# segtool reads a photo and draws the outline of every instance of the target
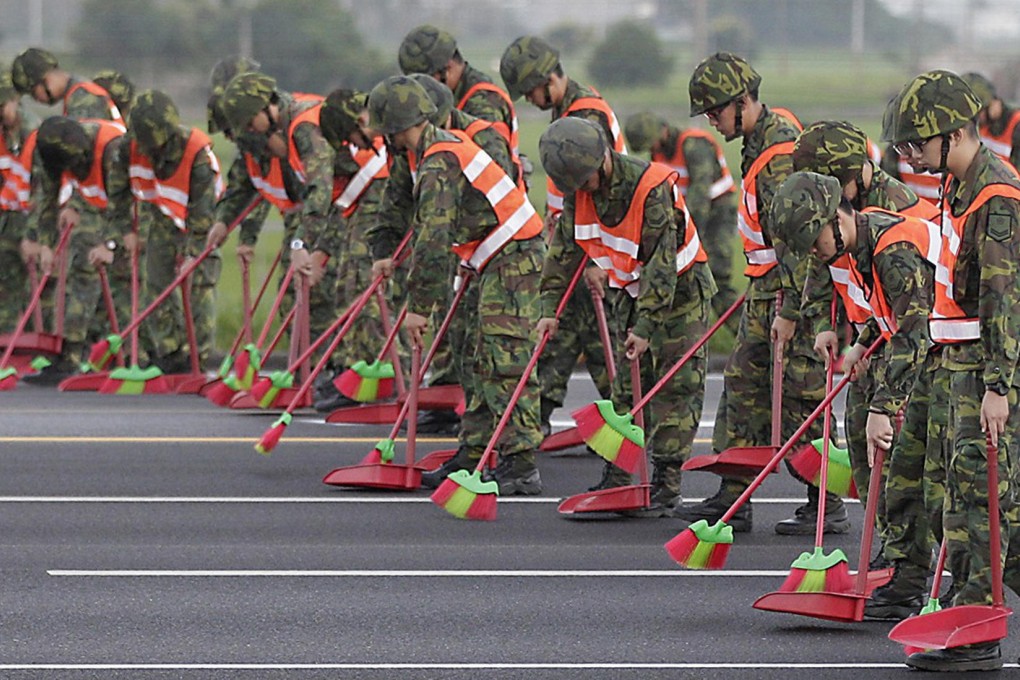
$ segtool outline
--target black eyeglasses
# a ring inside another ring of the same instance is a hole
[[[914,140],[903,142],[893,144],[893,149],[898,155],[906,157],[915,153],[919,155],[923,153],[924,147],[932,140],[941,135],[935,135],[930,137],[919,140]]]
[[[723,112],[728,107],[734,102],[732,101],[726,103],[712,108],[705,111],[704,115],[710,120],[719,120]]]

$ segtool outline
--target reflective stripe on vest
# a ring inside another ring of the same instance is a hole
[[[456,108],[463,111],[467,102],[474,93],[481,91],[488,91],[496,93],[506,104],[510,112],[511,122],[509,127],[505,121],[490,121],[495,129],[508,144],[513,157],[519,157],[519,125],[514,106],[512,101],[506,92],[493,83],[480,82],[470,87],[457,104]]]
[[[696,262],[707,262],[707,256],[701,245],[697,231],[680,191],[676,172],[667,165],[654,162],[643,172],[631,199],[628,211],[618,224],[611,227],[604,225],[599,218],[591,194],[587,192],[577,192],[575,196],[575,215],[574,238],[595,264],[607,271],[610,287],[624,289],[633,297],[637,298],[642,265],[638,257],[644,220],[644,207],[649,193],[664,182],[669,182],[675,208],[682,210],[686,218],[683,242],[678,245],[675,262],[678,276],[689,269]]]
[[[27,212],[30,208],[31,174],[32,160],[36,142],[36,132],[34,129],[26,138],[18,155],[9,154],[9,163],[2,173],[3,183],[0,193],[0,209],[7,211],[14,211]],[[4,143],[5,152],[7,147]]]
[[[988,125],[982,125],[979,129],[979,134],[982,142],[992,151],[1002,159],[1009,162],[1012,151],[1012,141],[1014,132],[1018,124],[1020,124],[1020,110],[1013,112],[1002,133],[994,136],[990,131]]]
[[[762,169],[778,155],[791,155],[795,142],[783,142],[768,147],[756,158],[741,182],[741,199],[738,206],[737,225],[742,240],[745,257],[748,263],[744,271],[745,275],[752,278],[764,276],[778,263],[775,251],[767,242],[761,228],[757,202],[757,178]]]
[[[526,240],[541,234],[543,222],[529,202],[526,194],[487,153],[471,141],[467,134],[462,131],[450,131],[459,141],[439,141],[432,144],[424,153],[422,161],[435,153],[450,152],[455,156],[465,177],[473,187],[484,195],[497,217],[498,226],[482,239],[462,244],[454,244],[452,249],[462,259],[463,264],[479,271],[512,240]]]
[[[678,137],[676,146],[671,157],[659,152],[652,152],[652,160],[664,163],[672,167],[678,174],[681,193],[686,197],[690,182],[689,173],[683,151],[683,145],[689,138],[696,137],[708,141],[715,151],[717,160],[721,171],[709,188],[709,198],[713,200],[736,189],[734,181],[726,162],[722,149],[711,134],[696,128],[687,128]]]
[[[352,144],[348,145],[352,157],[359,167],[358,172],[348,180],[342,191],[334,200],[334,204],[342,210],[344,217],[350,217],[358,207],[358,201],[370,184],[377,179],[385,179],[389,174],[389,162],[385,143],[383,137],[376,137],[373,141],[373,149],[361,149]]]
[[[223,187],[219,165],[216,157],[212,152],[210,138],[198,128],[192,128],[181,160],[172,175],[165,179],[158,179],[152,168],[151,159],[140,152],[135,142],[131,141],[129,174],[132,193],[140,200],[152,203],[182,231],[186,229],[190,191],[191,174],[195,159],[201,153],[205,153],[215,176],[215,190],[217,198],[222,194]]]
[[[245,151],[244,158],[251,184],[265,199],[274,205],[284,214],[295,212],[302,207],[302,202],[290,200],[285,187],[283,169],[280,159],[274,156],[269,159],[269,171],[263,175],[259,162],[249,153]],[[318,124],[318,114],[323,98],[319,96],[294,93],[293,100],[297,103],[311,102],[315,105],[296,115],[288,128],[288,164],[297,175],[300,181],[304,181],[304,167],[296,151],[293,139],[293,132],[297,125],[306,121]]]
[[[980,322],[978,318],[968,316],[955,299],[954,280],[962,237],[968,218],[991,198],[998,196],[1020,200],[1020,188],[1005,184],[990,184],[980,191],[961,216],[953,218],[950,207],[946,207],[942,216],[942,251],[936,270],[934,309],[928,324],[932,341],[942,344],[952,344],[980,339]],[[947,187],[952,176],[946,175]]]
[[[882,158],[882,150],[875,142],[868,138],[867,141],[867,149],[868,157],[874,162],[876,166],[880,165]]]
[[[927,173],[921,173],[915,172],[911,166],[901,158],[898,162],[899,179],[911,189],[920,197],[936,205],[939,198],[939,190],[940,180],[938,176]]]
[[[106,147],[113,140],[123,135],[123,126],[111,121],[86,119],[79,122],[97,124],[98,128],[93,150],[93,160],[87,177],[83,180],[79,180],[66,170],[63,175],[63,181],[66,185],[61,187],[61,194],[70,197],[70,190],[74,190],[87,202],[91,205],[102,210],[106,209],[108,202],[103,165],[103,158]]]
[[[110,121],[119,126],[122,132],[127,132],[126,128],[122,115],[107,90],[92,81],[80,81],[73,84],[66,92],[64,98],[64,108],[63,115],[68,116],[67,103],[72,93],[78,90],[83,90],[95,96],[102,98],[107,106],[110,117]]]
[[[600,111],[609,122],[614,150],[622,154],[627,154],[625,142],[617,117],[606,101],[600,97],[591,96],[578,98],[568,107],[560,117],[566,117],[573,112],[590,109]],[[555,186],[551,179],[547,178],[547,202],[546,207],[547,213],[556,214],[563,210],[563,194]]]

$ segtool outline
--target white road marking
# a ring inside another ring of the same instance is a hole
[[[426,504],[432,501],[427,497],[397,497],[391,496],[369,497],[175,497],[91,496],[0,496],[0,504],[7,503],[91,503],[128,504],[132,503],[227,504],[378,504]],[[548,497],[502,498],[498,504],[557,504],[565,499]],[[778,497],[776,498],[754,498],[753,503],[775,505],[802,504],[806,501],[804,497]],[[702,502],[703,498],[692,497],[685,499],[690,502]],[[846,504],[861,503],[856,499],[843,499]]]
[[[477,570],[470,569],[458,570],[63,570],[59,569],[47,570],[47,575],[54,577],[181,578],[214,577],[246,578],[254,577],[305,578],[309,577],[320,578],[576,578],[727,578],[731,577],[748,578],[784,578],[790,574],[789,570],[697,570],[685,571],[678,568],[674,570]]]
[[[661,662],[651,663],[629,662],[603,663],[592,662],[578,663],[558,662],[538,663],[450,663],[204,663],[179,664],[159,663],[51,664],[0,664],[0,670],[215,670],[380,670],[403,671],[460,670],[609,670],[758,669],[778,670],[785,669],[905,669],[905,663],[800,663],[796,662],[780,663],[701,663]],[[1015,663],[1004,663],[1004,668],[1014,668],[1019,665]]]

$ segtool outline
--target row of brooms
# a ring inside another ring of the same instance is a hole
[[[137,255],[132,257],[132,320],[119,330],[105,271],[98,271],[112,333],[91,348],[87,373],[66,379],[59,389],[128,394],[155,393],[199,393],[218,406],[284,410],[254,447],[267,456],[280,441],[296,410],[311,405],[311,387],[370,300],[377,299],[386,338],[373,362],[359,362],[333,380],[338,391],[361,404],[330,415],[329,422],[392,423],[392,430],[360,463],[328,472],[323,483],[343,487],[409,490],[420,488],[422,472],[439,466],[455,451],[438,451],[417,460],[415,449],[417,409],[425,403],[430,408],[450,408],[463,398],[459,389],[419,387],[472,279],[464,275],[425,357],[412,347],[409,387],[404,381],[395,342],[407,308],[390,324],[380,276],[312,343],[308,334],[307,286],[295,285],[295,303],[270,339],[270,332],[295,274],[288,269],[261,333],[254,339],[252,312],[260,304],[280,258],[274,261],[253,302],[248,269],[242,262],[245,320],[218,372],[211,380],[199,370],[197,353],[191,352],[191,373],[165,377],[158,368],[138,366],[138,328],[179,287],[190,348],[196,347],[189,292],[191,274],[213,250],[211,246],[181,269],[174,281],[142,311],[138,312]],[[781,349],[778,345],[773,357],[773,433],[771,446],[739,447],[688,461],[683,468],[754,478],[717,523],[696,522],[665,544],[666,551],[679,565],[694,569],[722,569],[734,539],[728,522],[785,458],[800,478],[838,495],[855,495],[847,453],[832,446],[830,428],[832,402],[850,380],[849,373],[833,386],[834,357],[829,357],[825,398],[790,438],[780,445]],[[639,474],[637,484],[578,494],[562,501],[558,511],[564,515],[635,510],[649,505],[648,465],[645,448],[642,410],[742,304],[743,296],[643,395],[641,390],[639,359],[630,363],[634,406],[621,416],[610,400],[602,400],[574,412],[576,427],[546,438],[542,450],[555,450],[582,444],[629,474]],[[836,621],[861,621],[867,595],[891,576],[890,570],[868,572],[885,451],[879,451],[872,469],[856,576],[850,573],[846,556],[838,549],[826,554],[822,543],[826,493],[820,493],[814,547],[797,558],[779,590],[757,599],[755,608]],[[1003,605],[1001,551],[998,522],[991,522],[993,605],[939,608],[938,596],[946,546],[942,545],[929,600],[921,614],[898,624],[889,634],[909,651],[953,647],[1005,638],[1008,609]],[[475,469],[452,473],[433,493],[430,500],[457,518],[495,520],[499,485],[491,478],[500,437],[550,337],[545,333],[539,341]],[[11,364],[15,348],[29,346],[56,354],[60,351],[60,327],[49,336],[41,331],[39,303],[50,275],[45,274],[34,283],[33,295],[13,333],[0,339],[7,346],[0,362],[0,391],[15,388],[19,369]],[[263,358],[271,354],[289,327],[292,346],[287,369],[260,376]],[[989,439],[989,517],[998,517],[997,451]],[[594,301],[609,370],[614,372],[609,331],[600,299]],[[807,445],[796,445],[819,416],[824,417],[823,438]],[[584,271],[581,261],[555,313],[558,319]],[[406,421],[407,432],[404,462],[397,462],[396,437]],[[406,258],[411,235],[408,231],[393,256],[397,264]],[[59,259],[70,238],[70,228],[62,232],[55,251]],[[130,365],[122,353],[125,336],[130,337]],[[231,231],[258,203],[254,202],[230,226]],[[22,370],[39,370],[45,361],[35,360]],[[310,357],[321,349],[320,360],[309,370]],[[879,349],[881,339],[868,348],[866,357]]]

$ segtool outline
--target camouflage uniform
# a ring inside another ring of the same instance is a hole
[[[682,153],[674,155],[683,130],[649,113],[639,113],[628,118],[625,129],[628,144],[631,151],[650,150],[652,160],[665,163],[685,173],[689,181],[685,195],[686,204],[697,227],[702,244],[709,257],[709,265],[719,290],[710,302],[717,316],[726,311],[738,297],[732,282],[732,267],[736,219],[736,193],[732,188],[732,177],[729,181],[731,188],[714,197],[716,183],[724,182],[729,175],[725,174],[713,144],[703,137],[692,135],[683,140]],[[735,335],[737,328],[737,316],[731,316],[728,325]]]
[[[665,181],[651,190],[645,200],[638,255],[641,265],[637,297],[613,288],[609,293],[614,350],[620,366],[626,366],[625,343],[629,333],[650,341],[648,356],[642,363],[642,383],[651,386],[705,333],[709,301],[717,290],[707,263],[696,263],[677,275],[677,254],[686,224],[686,215],[675,207],[672,185]],[[670,516],[680,500],[680,465],[690,457],[703,406],[707,354],[703,347],[651,401],[646,426],[650,434],[646,442],[654,470],[651,505],[647,516]],[[562,188],[565,194],[564,209],[553,234],[542,277],[543,317],[552,317],[572,275],[586,254],[574,239],[576,194],[569,190],[584,183],[582,179]],[[545,133],[539,146],[544,167],[559,187],[564,184],[563,175],[584,169],[587,162],[597,173],[608,144],[583,149],[588,158],[574,158],[570,149],[564,149],[564,137],[581,146],[584,133],[600,135],[600,128],[566,119],[554,123]],[[649,166],[647,162],[611,151],[612,172],[591,195],[599,221],[605,225],[619,225],[631,208],[638,185]],[[613,401],[622,411],[634,404],[629,370],[620,370],[613,385]]]
[[[129,229],[130,221],[126,207],[130,205],[127,164],[120,148],[126,139],[119,135],[107,144],[102,157],[102,178],[109,206],[102,210],[85,201],[76,191],[63,207],[77,211],[79,219],[69,242],[63,354],[55,372],[68,372],[78,365],[88,342],[99,337],[89,337],[89,329],[97,317],[103,317],[100,282],[96,270],[88,261],[88,253],[94,247],[112,240],[118,242]],[[80,173],[87,174],[92,161],[100,124],[89,122],[77,123],[66,117],[54,117],[47,120],[40,129],[32,170],[32,209],[28,218],[28,230],[38,235],[41,245],[55,248],[58,238],[57,220],[59,209],[60,178],[63,172],[76,168]]]
[[[19,211],[1,210],[0,215],[0,332],[8,332],[12,330],[22,315],[25,300],[30,293],[27,271],[20,254],[20,243],[25,234],[26,219],[24,213]],[[3,127],[0,131],[6,152],[12,156],[19,156],[24,142],[33,128],[19,102],[18,125],[13,130]],[[20,99],[20,95],[14,90],[8,69],[1,69],[0,74],[0,105],[14,99]]]
[[[207,154],[199,153],[194,156],[187,198],[187,214],[185,228],[180,228],[153,201],[141,199],[138,206],[138,227],[146,242],[144,263],[146,298],[155,299],[175,278],[180,264],[187,259],[196,257],[203,251],[215,211],[218,174]],[[140,155],[148,159],[157,179],[167,179],[175,173],[183,159],[191,130],[181,126],[176,106],[163,92],[146,91],[139,96],[135,118],[132,122],[130,134]],[[184,372],[190,368],[184,357],[187,339],[180,292],[176,292],[148,318],[146,326],[150,359],[166,372]],[[221,269],[219,254],[214,251],[199,266],[191,277],[190,298],[200,362],[206,364],[212,350],[215,326],[215,288]],[[188,354],[196,349],[188,347]]]
[[[322,333],[336,318],[334,295],[336,284],[336,255],[339,249],[342,218],[332,210],[332,199],[335,153],[323,137],[318,126],[311,123],[302,123],[295,128],[292,135],[295,148],[305,168],[304,182],[299,178],[285,157],[279,159],[286,195],[292,201],[301,203],[299,207],[284,215],[284,252],[281,261],[284,271],[290,264],[290,249],[285,245],[300,241],[306,243],[308,252],[321,251],[330,257],[325,266],[325,274],[319,284],[311,288],[309,300],[311,334],[313,338]],[[222,106],[231,127],[239,137],[239,149],[252,154],[264,174],[269,172],[273,157],[264,144],[266,136],[242,131],[241,124],[231,120],[239,115],[251,119],[250,111],[243,102],[246,97],[258,97],[248,92],[254,78],[272,82],[272,96],[278,108],[279,117],[269,134],[280,130],[288,138],[291,121],[302,112],[319,104],[312,100],[297,101],[288,93],[276,88],[275,81],[261,74],[249,73],[235,76],[223,94]],[[246,164],[234,163],[228,176],[226,190],[216,207],[216,220],[229,224],[259,193],[251,180]],[[241,243],[253,243],[257,235],[243,231]],[[255,223],[248,221],[243,227],[254,229]]]
[[[1020,167],[1020,124],[1015,124],[1008,138],[1008,149],[1004,147],[1005,135],[1013,120],[1020,115],[1020,110],[1009,106],[999,97],[993,83],[981,74],[971,72],[961,75],[981,101],[982,109],[979,115],[979,135],[988,147],[1015,167]],[[1002,109],[996,119],[992,120],[989,108],[996,101]]]
[[[395,77],[379,83],[370,95],[369,104],[373,127],[388,135],[413,128],[421,131],[414,155],[422,160],[417,170],[413,196],[413,227],[416,235],[412,262],[407,281],[408,312],[427,317],[434,305],[448,299],[450,250],[454,243],[468,243],[486,236],[500,224],[487,198],[469,183],[452,153],[441,151],[425,157],[425,153],[434,143],[458,140],[454,136],[433,126],[426,117],[436,111],[423,88],[408,77]],[[468,310],[467,339],[463,349],[469,378],[464,383],[466,409],[462,417],[457,464],[466,468],[481,455],[521,376],[533,350],[532,330],[539,317],[539,283],[545,248],[540,237],[510,241],[487,264],[470,284],[478,289],[478,306]],[[494,472],[502,493],[537,493],[542,489],[533,454],[541,440],[537,381],[532,375],[498,443],[501,463]]]

